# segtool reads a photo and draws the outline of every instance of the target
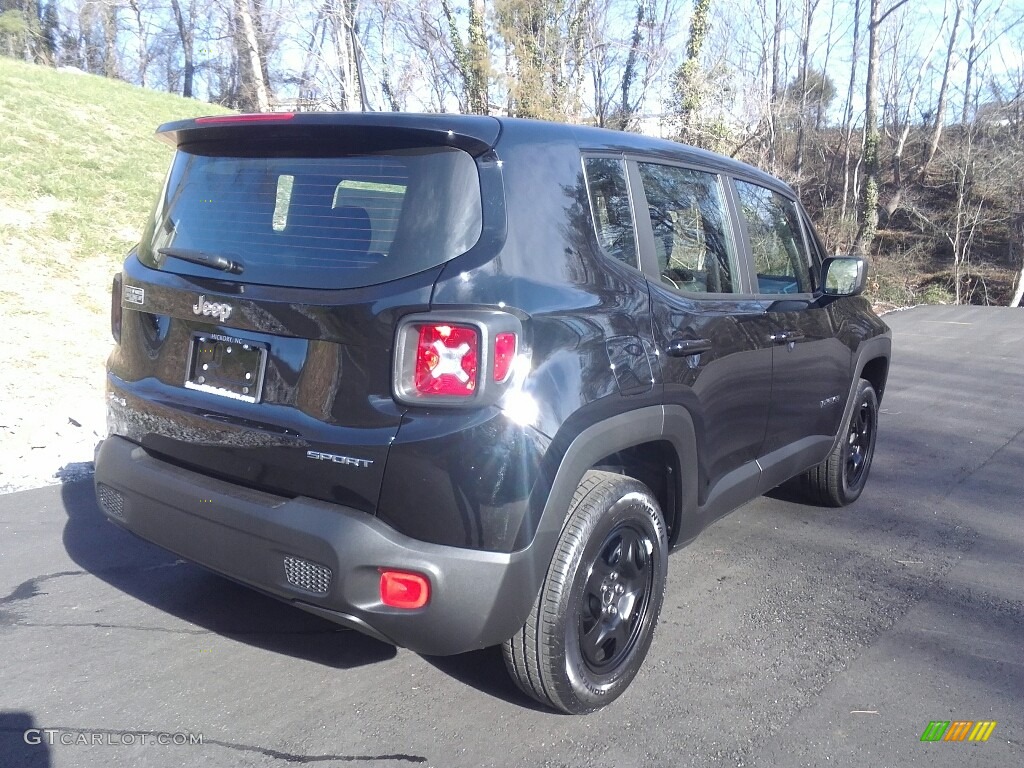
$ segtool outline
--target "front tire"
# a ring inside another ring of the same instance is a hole
[[[636,675],[648,652],[662,604],[667,574],[667,535],[661,511],[649,488],[632,478],[593,470],[585,475],[575,494],[547,574],[533,608],[523,627],[502,646],[508,671],[522,691],[544,704],[570,714],[581,714],[601,708],[622,694]]]
[[[878,400],[874,389],[867,380],[861,379],[855,394],[854,407],[845,428],[844,435],[824,462],[808,471],[802,477],[802,486],[812,501],[823,506],[840,507],[848,505],[857,500],[865,487],[873,457],[877,434],[878,412]]]

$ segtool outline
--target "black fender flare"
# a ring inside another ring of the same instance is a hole
[[[657,441],[667,442],[675,452],[679,469],[675,482],[676,510],[663,510],[667,522],[675,531],[679,531],[681,521],[696,516],[699,463],[694,422],[689,412],[681,406],[652,405],[624,412],[598,422],[584,429],[574,438],[565,452],[556,473],[542,511],[536,534],[530,548],[539,570],[541,563],[545,569],[538,574],[538,584],[549,564],[568,514],[573,495],[586,472],[605,456],[642,444]]]
[[[865,367],[870,361],[881,358],[885,359],[888,365],[891,359],[891,335],[887,334],[867,339],[859,345],[852,369],[851,385],[849,390],[843,415],[830,452],[834,450],[845,434],[845,426],[849,421],[854,405],[854,398]],[[880,390],[877,394],[880,403],[884,392]]]

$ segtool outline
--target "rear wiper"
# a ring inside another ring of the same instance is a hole
[[[167,257],[171,257],[208,267],[236,274],[243,273],[244,265],[221,255],[208,253],[200,250],[169,247],[157,248],[159,254]]]

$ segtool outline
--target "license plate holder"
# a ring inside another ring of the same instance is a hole
[[[239,338],[215,334],[193,334],[189,356],[189,367],[184,387],[248,403],[258,403],[261,396],[267,356],[267,345]]]

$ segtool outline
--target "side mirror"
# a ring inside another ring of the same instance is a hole
[[[838,256],[825,259],[822,266],[822,279],[823,293],[827,296],[838,297],[855,296],[861,294],[866,287],[867,271],[867,264],[864,259],[857,257],[842,257]]]

